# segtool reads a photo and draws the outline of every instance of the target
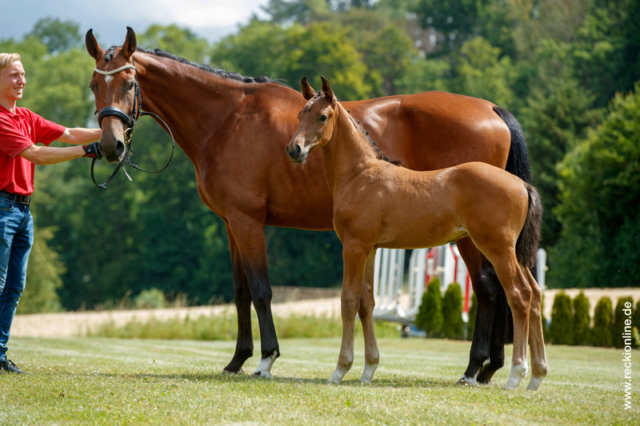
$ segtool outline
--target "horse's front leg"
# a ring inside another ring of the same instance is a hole
[[[251,296],[244,268],[237,245],[228,225],[227,230],[232,263],[233,283],[235,302],[237,313],[238,329],[236,349],[233,358],[229,364],[225,367],[223,372],[230,373],[244,373],[242,367],[245,361],[253,355],[253,343],[251,321]]]
[[[264,223],[244,213],[239,212],[234,215],[229,214],[229,225],[238,249],[246,277],[250,294],[257,314],[260,329],[261,341],[261,351],[262,355],[260,363],[253,375],[261,377],[272,377],[270,370],[275,360],[280,354],[271,308],[272,292],[269,279],[266,245],[264,234]]]
[[[329,379],[329,383],[339,384],[343,378],[350,369],[354,360],[354,339],[355,317],[360,308],[360,303],[365,267],[371,248],[363,248],[361,244],[343,241],[343,259],[344,267],[343,286],[341,296],[341,313],[343,328],[341,348],[336,369]]]
[[[361,377],[360,381],[364,383],[371,383],[373,375],[379,364],[380,357],[375,334],[375,328],[373,318],[373,310],[375,306],[375,301],[373,285],[374,281],[374,265],[376,250],[372,250],[367,259],[364,280],[361,292],[359,315],[362,324],[365,343],[365,367]]]

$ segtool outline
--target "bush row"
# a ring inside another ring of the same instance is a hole
[[[618,299],[614,311],[612,302],[609,297],[604,297],[599,300],[595,308],[593,326],[591,326],[590,307],[590,302],[582,292],[572,300],[565,292],[559,292],[554,299],[550,323],[547,328],[547,321],[542,321],[545,328],[545,340],[554,344],[578,345],[623,348],[625,344],[625,338],[630,339],[634,347],[638,347],[639,340],[638,331],[640,327],[640,300],[636,304],[634,309],[632,297],[625,297]]]
[[[440,288],[440,279],[434,278],[429,283],[426,291],[423,295],[421,304],[415,322],[416,327],[425,331],[428,337],[456,339],[463,339],[465,325],[462,318],[462,309],[463,299],[461,287],[458,283],[453,283],[448,287],[443,297]],[[476,309],[474,303],[471,309],[470,314]],[[468,329],[467,334],[471,336],[473,332]]]

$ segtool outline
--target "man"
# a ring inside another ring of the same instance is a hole
[[[29,210],[30,196],[33,191],[35,164],[46,165],[59,163],[81,157],[101,158],[98,141],[88,145],[60,148],[47,146],[55,140],[74,145],[82,145],[100,139],[101,129],[66,128],[44,119],[25,108],[17,107],[16,102],[22,98],[26,82],[24,69],[18,54],[0,53],[0,374],[4,372],[23,373],[6,355],[10,329],[20,297],[25,287],[27,264],[33,241],[33,220]],[[46,146],[37,146],[38,141]]]

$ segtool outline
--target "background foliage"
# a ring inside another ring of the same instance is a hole
[[[137,29],[140,46],[166,50],[189,59],[249,75],[269,75],[295,87],[304,74],[318,87],[320,74],[329,78],[346,100],[438,89],[484,98],[510,110],[521,122],[529,144],[534,177],[545,204],[543,246],[549,250],[548,286],[555,287],[635,286],[638,277],[640,218],[635,213],[640,202],[640,102],[637,96],[640,72],[640,3],[633,0],[606,2],[602,0],[489,0],[482,2],[463,0],[438,1],[428,0],[271,0],[264,8],[267,18],[256,18],[231,35],[213,44],[184,28],[157,25]],[[135,173],[133,184],[120,177],[105,191],[94,190],[89,181],[87,159],[37,169],[35,203],[38,246],[33,255],[23,312],[91,307],[120,299],[129,291],[134,297],[145,289],[156,288],[170,295],[186,294],[191,304],[232,298],[231,271],[223,222],[203,206],[196,193],[193,165],[180,151],[166,173],[150,176]],[[82,45],[84,31],[76,23],[49,18],[40,21],[21,39],[0,39],[1,52],[20,52],[29,79],[22,105],[67,127],[95,125],[93,100],[88,88],[93,62]],[[333,233],[315,233],[293,230],[267,229],[272,284],[335,287],[341,280],[341,246]],[[142,119],[136,135],[136,163],[150,168],[163,162],[169,155],[169,140],[159,127]],[[110,171],[105,165],[97,171],[106,178]]]

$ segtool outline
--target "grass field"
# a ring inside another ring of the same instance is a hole
[[[466,366],[470,343],[440,340],[387,338],[380,340],[381,364],[371,385],[359,384],[358,379],[363,367],[363,346],[361,338],[357,339],[355,365],[341,386],[327,385],[325,381],[333,371],[339,348],[339,339],[284,339],[280,340],[282,356],[272,368],[275,379],[255,379],[249,376],[219,374],[234,353],[235,341],[146,340],[94,338],[56,339],[12,338],[10,356],[30,375],[0,375],[0,425],[45,424],[306,424],[554,424],[640,424],[637,387],[635,383],[631,410],[624,410],[623,367],[621,351],[579,347],[548,346],[550,374],[537,393],[526,391],[527,378],[517,391],[503,391],[500,387],[508,378],[508,368],[499,372],[490,386],[462,387],[453,385]],[[247,362],[245,370],[251,373],[260,360],[258,354]]]

